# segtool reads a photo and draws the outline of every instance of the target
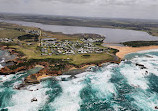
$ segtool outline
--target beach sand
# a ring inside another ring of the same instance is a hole
[[[43,75],[36,78],[38,79],[36,80],[40,81],[42,79],[47,78],[52,76],[47,75]]]
[[[139,47],[135,47],[121,46],[108,46],[111,48],[118,49],[119,51],[120,52],[116,53],[117,56],[122,59],[124,58],[124,56],[130,53],[135,53],[139,51],[148,50],[154,49],[158,49],[158,46],[149,46]]]

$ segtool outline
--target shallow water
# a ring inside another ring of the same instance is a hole
[[[141,31],[128,30],[120,29],[103,28],[91,27],[87,27],[71,26],[54,25],[49,25],[38,23],[31,22],[17,21],[1,20],[0,21],[1,22],[5,22],[17,24],[26,26],[37,27],[47,31],[58,32],[62,32],[66,34],[70,34],[83,33],[89,33],[98,34],[102,35],[106,37],[105,42],[108,43],[117,43],[129,41],[154,41],[158,40],[158,37],[156,37],[152,36],[145,32]]]
[[[30,74],[35,73],[40,69],[34,69],[27,71],[23,73],[19,73],[14,75],[0,76],[0,110],[7,111],[68,111],[128,111],[154,111],[155,106],[158,106],[158,50],[151,51],[153,52],[148,51],[139,53],[135,53],[127,55],[125,61],[119,64],[110,64],[106,66],[99,68],[94,72],[86,72],[76,75],[77,79],[68,79],[71,75],[64,75],[55,78],[57,79],[50,78],[43,81],[39,84],[29,86],[22,90],[18,90],[14,89],[18,84],[22,83],[24,77],[28,76]],[[136,65],[136,63],[142,64],[147,69],[141,69],[141,67]],[[39,101],[33,102],[30,101],[35,98]],[[64,79],[65,77],[64,81],[60,81]]]

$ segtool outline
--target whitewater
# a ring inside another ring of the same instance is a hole
[[[145,51],[137,53],[133,53],[126,56],[124,61],[119,64],[106,64],[101,67],[94,67],[95,70],[90,72],[86,72],[76,75],[76,78],[71,79],[69,75],[64,75],[43,80],[39,84],[26,86],[26,87],[20,90],[15,89],[16,86],[22,83],[25,77],[31,74],[38,72],[41,68],[36,68],[23,72],[6,76],[0,76],[0,110],[3,111],[154,111],[158,106],[158,49],[153,51]],[[35,97],[37,101],[30,102]],[[142,68],[141,66],[145,66]],[[142,64],[140,65],[136,64]]]

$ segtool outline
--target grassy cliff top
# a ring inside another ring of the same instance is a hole
[[[24,54],[27,59],[45,59],[49,58],[54,59],[60,59],[65,60],[69,59],[69,63],[75,64],[78,65],[88,63],[97,63],[103,61],[113,61],[113,56],[112,56],[109,54],[104,52],[99,54],[95,53],[89,54],[89,56],[88,57],[82,56],[85,54],[67,55],[56,55],[54,54],[50,56],[41,56],[41,52],[36,48],[39,46],[40,42],[34,42],[20,41],[18,38],[18,37],[23,35],[27,35],[29,33],[27,33],[22,30],[40,30],[40,29],[33,27],[26,27],[18,25],[6,23],[2,23],[1,21],[0,26],[0,38],[10,38],[15,39],[13,44],[5,44],[12,48],[16,48],[16,50]],[[52,38],[56,38],[59,40],[67,40],[74,41],[78,40],[78,42],[81,35],[76,34],[72,35],[68,35],[60,33],[55,33],[46,31],[42,31],[42,36],[40,36],[40,40],[42,38],[47,38],[51,37]],[[33,45],[27,45],[27,43],[31,43]],[[112,53],[113,51],[114,50],[109,51]],[[3,45],[6,45],[2,43],[0,43]]]

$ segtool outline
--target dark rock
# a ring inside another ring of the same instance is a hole
[[[74,69],[63,73],[63,75],[71,75],[72,76],[85,72],[85,69]]]
[[[136,63],[136,66],[138,66],[142,69],[147,69],[144,65]]]
[[[34,98],[30,101],[32,102],[36,102],[37,100],[38,99]]]
[[[8,73],[4,73],[0,72],[0,75],[11,75]]]
[[[155,109],[158,109],[158,106],[155,106]]]
[[[20,89],[25,87],[25,85],[24,84],[20,84],[16,86],[15,85],[14,89],[20,90]]]

